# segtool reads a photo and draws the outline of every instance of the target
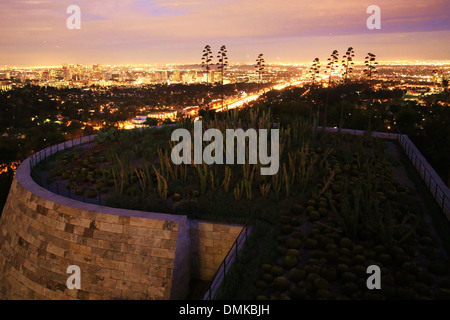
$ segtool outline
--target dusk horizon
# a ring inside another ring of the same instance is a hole
[[[446,17],[450,4],[445,1],[397,1],[393,4],[383,0],[376,3],[381,12],[381,29],[368,30],[366,22],[370,15],[365,10],[374,3],[367,1],[347,1],[337,4],[332,1],[311,4],[304,1],[259,1],[247,0],[243,2],[193,1],[179,3],[171,1],[148,1],[136,0],[102,3],[98,1],[7,1],[0,4],[2,18],[0,24],[3,32],[0,38],[0,65],[15,66],[39,66],[69,64],[97,64],[114,65],[137,64],[191,64],[200,62],[203,47],[207,44],[211,45],[214,55],[221,45],[227,45],[230,63],[253,63],[259,53],[263,53],[268,63],[307,63],[317,57],[326,57],[334,48],[342,52],[351,46],[355,49],[355,60],[363,60],[367,52],[375,52],[380,61],[413,61],[446,60],[450,55],[450,48],[445,40],[450,37],[450,22]],[[66,11],[70,5],[77,5],[81,11],[81,29],[69,30],[65,23],[70,16]]]

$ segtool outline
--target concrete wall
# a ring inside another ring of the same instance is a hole
[[[222,224],[203,221],[189,221],[190,228],[191,248],[191,274],[193,278],[204,280],[211,280],[221,263],[224,259],[242,229],[241,225]]]
[[[71,200],[49,192],[36,184],[29,176],[29,160],[26,160],[18,169],[0,221],[0,299],[157,299],[182,298],[187,294],[189,278],[181,266],[190,266],[190,254],[183,254],[189,246],[187,222],[186,217],[118,209],[103,207]],[[69,290],[66,286],[66,281],[69,276],[66,272],[68,265],[78,265],[81,270],[81,290]]]
[[[0,220],[0,299],[182,299],[188,294],[189,282],[192,277],[204,280],[211,280],[214,274],[241,230],[243,226],[200,221],[190,221],[184,216],[144,212],[111,208],[80,202],[54,194],[36,184],[30,177],[30,162],[27,158],[18,169]],[[69,265],[78,265],[81,270],[81,290],[70,290],[65,286],[69,275],[66,271]]]
[[[69,141],[43,149],[24,161],[17,171],[0,220],[0,299],[183,299],[189,293],[189,282],[191,278],[211,280],[243,226],[200,221],[188,221],[186,216],[182,216],[111,208],[77,201],[57,195],[38,185],[30,176],[30,168],[49,156],[65,149],[95,140],[93,135]],[[66,285],[67,278],[71,275],[65,272],[70,265],[78,265],[81,270],[81,290],[69,290]]]

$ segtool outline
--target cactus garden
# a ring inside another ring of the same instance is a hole
[[[49,185],[70,190],[71,194],[88,199],[100,198],[102,203],[112,207],[185,215],[189,218],[252,224],[253,231],[238,261],[230,271],[218,297],[225,299],[450,299],[450,264],[448,258],[448,244],[437,231],[428,211],[437,210],[427,205],[415,189],[406,186],[393,175],[393,163],[386,155],[386,141],[368,136],[359,137],[317,130],[311,117],[285,117],[273,115],[273,108],[263,107],[226,112],[221,116],[203,123],[203,129],[214,128],[221,130],[241,128],[267,129],[278,128],[280,135],[280,160],[278,174],[265,176],[260,174],[261,164],[226,165],[212,164],[174,165],[171,160],[171,133],[175,127],[125,131],[112,130],[98,135],[96,142],[88,147],[68,150],[54,155],[40,164]],[[381,289],[368,290],[366,268],[371,265],[379,266],[381,271]],[[193,123],[188,119],[177,125],[193,132]]]

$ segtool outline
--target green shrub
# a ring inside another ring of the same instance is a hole
[[[299,204],[294,204],[291,208],[291,210],[292,214],[296,215],[300,215],[303,214],[304,210],[305,210],[303,206]]]
[[[271,272],[272,268],[272,265],[268,264],[263,264],[261,267],[261,269],[265,272]]]
[[[345,248],[351,248],[352,244],[352,241],[348,238],[346,237],[344,237],[340,239],[339,243],[340,247]]]
[[[291,268],[297,265],[298,261],[297,257],[289,255],[284,257],[284,265],[289,268]]]
[[[273,280],[273,275],[269,273],[265,273],[264,275],[263,273],[262,279],[268,283],[271,283]]]
[[[312,222],[317,221],[319,220],[321,216],[319,212],[314,210],[314,211],[309,212],[309,217]]]
[[[279,276],[283,275],[284,271],[284,269],[280,266],[273,266],[271,270],[271,273],[275,276]]]
[[[286,254],[291,256],[298,257],[299,255],[299,251],[296,249],[289,249],[286,253]]]
[[[275,289],[282,292],[287,290],[289,287],[290,283],[288,279],[282,276],[280,276],[275,279],[273,284]]]
[[[96,190],[92,189],[89,189],[86,194],[86,197],[89,198],[93,198],[97,197],[98,194]]]
[[[293,282],[298,282],[305,279],[306,275],[306,273],[305,271],[300,269],[295,268],[291,270],[289,274],[289,279]]]
[[[295,249],[299,248],[301,244],[301,240],[299,239],[290,237],[290,238],[287,239],[285,243],[287,247],[291,249]]]
[[[308,238],[309,239],[306,239],[305,243],[305,247],[308,249],[313,249],[317,248],[318,243],[317,240]]]

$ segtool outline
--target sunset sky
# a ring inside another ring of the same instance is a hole
[[[335,48],[343,55],[348,46],[354,46],[357,61],[364,58],[367,52],[375,53],[378,60],[450,60],[450,0],[342,0],[338,1],[326,0],[184,0],[180,1],[146,0],[78,0],[0,0],[0,65],[19,66],[73,64],[130,64],[197,63],[201,61],[202,50],[206,44],[211,45],[215,57],[221,45],[227,45],[230,62],[253,63],[260,52],[264,54],[267,62],[308,62],[317,57],[325,60]],[[69,30],[66,26],[67,15],[66,10],[69,5],[78,5],[81,9],[81,30]],[[381,9],[381,30],[369,30],[366,26],[367,15],[366,10],[369,5],[378,5]]]

